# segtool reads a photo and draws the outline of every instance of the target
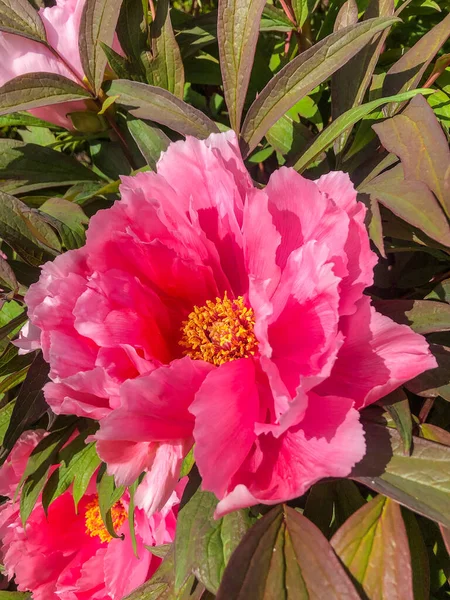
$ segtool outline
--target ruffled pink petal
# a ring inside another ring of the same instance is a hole
[[[376,312],[370,304],[370,299],[364,295],[357,304],[357,310],[355,314],[343,320],[342,329],[345,336],[345,340],[329,378],[315,389],[322,395],[338,394],[353,399],[358,410],[374,402],[392,391],[402,384],[429,369],[435,368],[437,364],[424,337],[413,332],[408,326],[396,324],[390,319]]]
[[[117,485],[131,485],[140,475],[145,469],[151,465],[155,452],[155,445],[147,442],[134,442],[115,440],[98,440],[96,446],[97,452],[102,461],[107,462],[107,471],[109,475],[114,475]]]
[[[279,283],[281,270],[276,261],[277,251],[281,242],[281,236],[274,224],[272,216],[269,210],[267,194],[259,190],[255,190],[252,194],[249,194],[244,208],[243,234],[244,238],[244,254],[251,287],[261,286],[264,291],[264,295],[270,298]]]
[[[152,462],[143,480],[139,485],[135,495],[135,500],[136,506],[144,510],[148,516],[162,510],[172,495],[178,481],[183,460],[193,443],[192,439],[182,440],[178,443],[168,443],[158,444],[155,451]]]
[[[324,477],[344,477],[348,475],[355,464],[364,456],[365,448],[363,429],[359,421],[359,413],[352,406],[352,402],[345,398],[335,397],[319,397],[310,393],[308,408],[300,425],[290,428],[282,437],[276,438],[270,434],[261,435],[251,454],[235,476],[227,494],[219,503],[215,515],[219,517],[233,510],[259,503],[276,504],[301,496],[312,485]]]
[[[355,304],[365,288],[373,284],[373,269],[377,262],[377,255],[370,250],[370,242],[364,222],[367,208],[362,203],[357,201],[357,194],[348,174],[339,171],[325,174],[316,182],[318,187],[323,194],[346,212],[350,218],[349,234],[345,246],[345,250],[348,260],[347,265],[348,275],[343,281],[341,287],[341,300],[340,311],[342,315],[353,314],[356,309]]]
[[[106,589],[111,600],[121,600],[147,580],[148,575],[152,561],[160,562],[157,558],[152,555],[145,547],[143,542],[140,536],[136,536],[137,551],[138,558],[134,553],[130,533],[126,531],[124,540],[116,539],[111,540],[106,551],[104,561],[104,574]]]
[[[177,194],[180,207],[187,213],[194,212],[197,216],[200,228],[215,246],[219,253],[221,266],[228,279],[235,294],[242,295],[248,287],[247,277],[245,272],[242,253],[242,236],[241,232],[243,205],[246,195],[253,187],[240,155],[237,140],[233,131],[223,134],[213,134],[206,140],[199,140],[189,137],[184,141],[172,144],[159,160],[157,167],[158,173],[168,181]],[[189,177],[184,176],[189,171]]]
[[[271,175],[269,182],[265,190],[269,198],[269,205],[275,226],[281,235],[281,243],[277,252],[277,262],[283,270],[291,252],[311,240],[327,243],[340,270],[336,273],[340,276],[345,273],[346,259],[343,249],[343,245],[348,233],[348,224],[349,220],[343,210],[338,208],[323,195],[314,182],[304,178],[292,169],[283,167]]]
[[[238,469],[248,453],[255,439],[254,424],[259,414],[258,392],[255,383],[255,369],[252,359],[241,359],[224,364],[209,374],[198,392],[190,409],[195,418],[194,436],[196,444],[194,453],[199,470],[202,476],[204,488],[212,491],[220,498],[225,491],[229,480]]]

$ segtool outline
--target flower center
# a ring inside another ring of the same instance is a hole
[[[98,499],[98,495],[96,495],[94,499],[86,506],[85,517],[86,533],[92,537],[98,536],[102,542],[110,542],[112,537],[106,528],[103,522],[100,511]],[[119,529],[128,516],[127,512],[122,503],[118,500],[113,506],[111,510],[111,516],[113,525],[115,532]]]
[[[255,318],[253,310],[245,305],[242,295],[234,300],[230,300],[226,293],[223,299],[216,298],[215,302],[208,300],[204,306],[194,306],[193,311],[188,315],[188,320],[183,323],[182,331],[183,335],[180,344],[186,348],[185,353],[195,360],[203,360],[216,365],[242,358],[246,358],[256,353],[258,344],[254,331]]]

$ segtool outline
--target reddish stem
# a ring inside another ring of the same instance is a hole
[[[423,404],[419,414],[419,421],[421,424],[425,422],[434,404],[435,398],[426,398],[424,404]]]

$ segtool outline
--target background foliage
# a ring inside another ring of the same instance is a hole
[[[179,517],[176,540],[172,546],[152,549],[165,560],[152,580],[130,596],[129,600],[243,600],[323,598],[450,599],[450,145],[450,20],[448,0],[219,0],[178,0],[169,6],[168,0],[88,0],[82,24],[80,51],[88,89],[59,76],[24,75],[0,88],[0,246],[7,259],[0,257],[0,432],[3,462],[23,430],[37,425],[52,431],[32,454],[22,481],[21,512],[25,524],[41,491],[45,507],[71,486],[77,504],[100,462],[93,444],[84,444],[97,425],[89,420],[54,416],[41,394],[49,369],[38,352],[21,356],[10,342],[27,319],[23,295],[39,275],[39,266],[62,252],[82,246],[90,215],[116,201],[121,176],[152,168],[169,142],[188,134],[203,138],[232,126],[239,133],[242,151],[253,179],[262,186],[276,167],[288,164],[311,179],[336,168],[349,173],[369,211],[367,226],[380,258],[370,292],[379,311],[427,336],[439,365],[362,413],[369,452],[348,479],[319,482],[303,498],[272,508],[261,506],[213,520],[215,497],[199,489],[200,480],[190,455],[183,466],[190,479]],[[34,8],[42,7],[42,0],[0,2],[0,29],[45,42],[45,32]],[[31,116],[26,109],[79,98],[91,98],[92,111],[71,114],[75,131],[69,132]],[[109,512],[121,492],[101,466],[98,482],[101,513],[110,532],[115,536]],[[126,57],[116,54],[110,46],[115,29]],[[0,599],[20,599],[24,594],[3,590]],[[63,448],[75,429],[78,436]],[[52,465],[60,466],[49,478]]]

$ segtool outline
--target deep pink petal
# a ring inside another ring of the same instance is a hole
[[[362,426],[359,421],[359,413],[352,406],[352,402],[344,398],[334,397],[320,397],[310,394],[308,407],[302,422],[278,438],[270,434],[261,435],[253,451],[234,478],[229,491],[217,506],[216,516],[221,516],[232,510],[258,503],[275,504],[289,500],[302,495],[314,483],[325,477],[346,477],[365,452],[365,444]]]
[[[194,453],[205,489],[211,490],[220,497],[224,492],[228,482],[247,455],[255,439],[254,425],[259,413],[259,405],[257,389],[255,383],[255,369],[252,359],[242,359],[223,364],[208,375],[196,396],[190,410],[195,417],[194,437],[196,444]]]
[[[345,319],[342,329],[345,336],[345,340],[329,378],[317,388],[318,393],[325,395],[339,394],[354,400],[356,409],[360,409],[374,402],[421,373],[436,366],[436,362],[424,337],[413,332],[408,326],[396,324],[390,319],[376,312],[370,304],[370,299],[365,296],[357,303],[357,313]]]

